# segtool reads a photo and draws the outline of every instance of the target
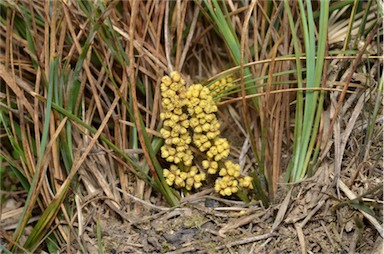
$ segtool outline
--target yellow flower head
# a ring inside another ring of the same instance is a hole
[[[164,86],[168,86],[172,83],[172,79],[168,76],[164,76],[162,79],[162,84],[166,85]]]
[[[194,185],[193,185],[195,189],[197,189],[201,187],[202,185],[202,183],[200,182],[194,182]]]
[[[225,91],[230,89],[235,86],[234,85],[233,82],[233,78],[230,74],[229,76],[223,78],[219,80],[218,80],[209,86],[209,89],[212,96],[214,97],[219,94],[221,93],[225,93]]]
[[[175,185],[180,188],[185,186],[185,182],[181,177],[177,177],[174,182],[175,182]]]

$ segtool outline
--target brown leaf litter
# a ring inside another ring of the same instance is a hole
[[[210,190],[190,196],[177,208],[168,208],[142,203],[143,209],[140,215],[130,214],[130,221],[119,221],[110,212],[104,213],[102,207],[96,207],[85,216],[89,222],[84,233],[87,237],[86,243],[87,249],[96,244],[95,235],[96,230],[94,218],[96,213],[101,218],[102,240],[105,252],[114,253],[301,253],[380,253],[382,237],[374,224],[381,225],[373,216],[374,222],[365,217],[363,212],[348,206],[332,209],[339,203],[333,182],[333,164],[324,164],[318,169],[313,177],[295,185],[280,185],[275,204],[266,209],[257,202],[246,204],[237,201],[225,200],[212,195]],[[378,207],[375,211],[378,218],[382,215],[382,207]],[[341,200],[354,199],[350,194],[342,195]],[[341,184],[343,193],[345,188]]]

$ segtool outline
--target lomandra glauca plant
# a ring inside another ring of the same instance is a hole
[[[198,189],[204,186],[209,187],[209,183],[214,183],[214,190],[224,196],[229,196],[236,194],[245,201],[248,201],[247,194],[247,190],[253,189],[252,182],[252,177],[241,175],[239,164],[234,163],[227,158],[230,152],[230,146],[228,140],[220,136],[220,124],[216,116],[218,109],[215,101],[213,100],[212,95],[221,91],[224,85],[232,79],[225,79],[209,88],[205,87],[200,84],[194,84],[187,89],[185,81],[178,72],[173,72],[168,76],[163,76],[161,85],[162,105],[162,112],[160,116],[163,121],[163,127],[160,132],[164,140],[164,144],[161,148],[161,156],[170,164],[169,168],[163,170],[163,174],[167,184],[183,191],[188,192],[194,189]]]
[[[324,96],[324,92],[312,91],[308,90],[305,94],[305,101],[303,91],[298,92],[297,99],[294,139],[294,149],[293,156],[289,164],[287,171],[287,180],[291,182],[296,182],[304,178],[308,171],[316,163],[318,151],[314,151],[314,147],[317,137]],[[327,29],[329,9],[329,0],[320,1],[320,15],[318,36],[316,41],[316,29],[312,11],[311,1],[305,0],[306,6],[304,6],[303,0],[298,1],[304,38],[305,52],[306,75],[307,79],[306,88],[317,88],[321,87],[321,80],[323,71],[327,36]],[[289,5],[288,0],[284,1],[292,33],[295,52],[298,82],[298,87],[303,88],[303,80],[301,71],[301,59],[299,59],[300,48],[298,44],[295,26]],[[312,164],[310,162],[312,156]]]

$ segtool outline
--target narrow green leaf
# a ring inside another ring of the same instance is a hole
[[[40,171],[42,170],[41,166],[44,156],[48,138],[50,118],[51,114],[51,110],[53,94],[53,90],[56,85],[57,87],[58,77],[58,58],[55,58],[51,64],[49,79],[48,88],[47,107],[46,105],[45,119],[44,123],[39,156],[38,159],[30,189],[28,193],[27,199],[22,214],[18,223],[17,229],[14,234],[17,243],[31,215],[31,212],[35,204],[38,197],[38,193],[37,186],[39,176],[43,175]],[[35,237],[32,233],[28,239]],[[38,241],[33,243],[38,244]],[[34,232],[35,228],[31,231]],[[43,235],[39,236],[43,238]],[[25,248],[29,249],[28,247]]]

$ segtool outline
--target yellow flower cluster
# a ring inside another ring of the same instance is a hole
[[[189,172],[183,172],[175,165],[171,165],[169,170],[167,169],[164,170],[163,173],[164,176],[168,185],[173,186],[171,185],[175,185],[175,187],[180,188],[184,187],[189,191],[193,188],[197,189],[201,187],[202,185],[202,180],[203,182],[206,178],[206,174],[203,172],[199,172],[198,168],[195,166],[190,167],[187,171]]]
[[[239,188],[252,189],[252,178],[248,176],[244,177],[240,176],[240,166],[229,161],[221,162],[229,156],[230,148],[227,139],[220,137],[220,124],[216,116],[218,109],[216,103],[211,96],[220,92],[228,86],[233,86],[231,77],[224,78],[218,83],[213,84],[209,89],[199,84],[194,84],[187,89],[185,80],[181,78],[180,74],[176,72],[172,72],[169,76],[163,76],[161,85],[162,105],[162,112],[159,117],[163,120],[163,128],[159,131],[164,139],[164,144],[161,148],[161,155],[167,161],[172,163],[169,169],[164,169],[163,174],[167,184],[179,188],[184,188],[189,191],[193,188],[197,189],[202,186],[202,182],[206,180],[206,173],[213,175],[218,174],[215,184],[215,190],[224,196],[229,196],[237,192]],[[202,168],[205,172],[200,172],[198,167],[193,164],[194,157],[190,145],[197,147],[201,152],[206,154],[207,159],[202,161]]]
[[[234,86],[233,81],[233,77],[230,75],[217,81],[209,86],[209,90],[211,91],[212,98],[213,97],[228,89],[233,87]]]
[[[224,138],[219,138],[220,130],[219,132],[220,125],[215,114],[218,109],[212,97],[208,88],[204,87],[200,84],[195,84],[189,88],[186,94],[186,104],[188,112],[191,116],[190,123],[190,127],[193,128],[193,143],[198,147],[201,152],[206,152],[207,156],[211,159],[218,161],[229,156],[229,142]]]
[[[191,138],[188,131],[189,126],[189,122],[187,114],[183,112],[183,107],[185,103],[186,84],[185,80],[181,78],[179,73],[173,71],[170,76],[163,76],[161,85],[162,105],[163,111],[160,115],[160,117],[163,121],[163,127],[160,131],[166,143],[161,148],[161,156],[169,162],[172,162],[176,164],[183,162],[184,165],[188,166],[192,165],[193,156],[191,151],[188,146],[191,142]]]
[[[226,138],[216,138],[213,143],[213,144],[209,150],[207,151],[207,155],[210,159],[214,159],[214,161],[219,161],[228,157],[230,150],[229,144]]]
[[[224,163],[225,167],[221,168],[219,172],[220,177],[216,179],[215,184],[215,191],[220,193],[223,196],[229,196],[239,191],[239,187],[250,189],[253,189],[252,182],[252,177],[247,176],[241,177],[239,164],[235,164],[229,160]]]
[[[243,188],[253,189],[253,187],[252,182],[253,178],[249,176],[245,176],[239,179],[239,186]]]

